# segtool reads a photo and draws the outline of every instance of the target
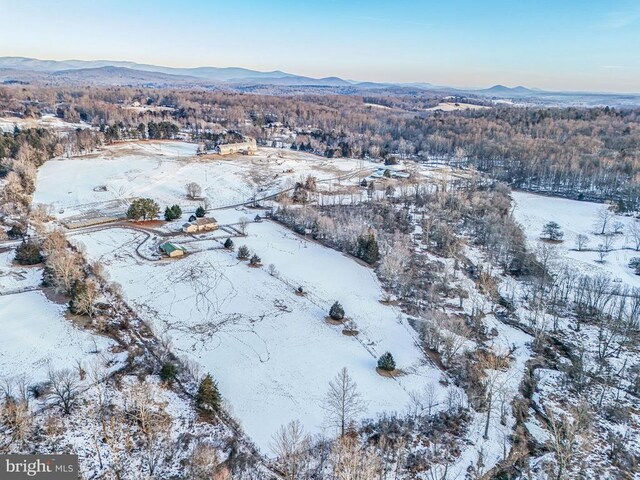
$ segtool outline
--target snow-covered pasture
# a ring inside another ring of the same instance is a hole
[[[16,126],[21,129],[34,128],[49,128],[62,131],[74,130],[78,128],[89,128],[89,125],[85,123],[69,123],[53,115],[47,114],[39,118],[0,117],[0,132],[13,132]]]
[[[73,325],[71,321],[65,318],[66,305],[59,305],[48,300],[42,291],[31,291],[22,293],[0,296],[0,378],[3,381],[23,376],[32,384],[46,380],[49,370],[68,369],[76,369],[79,361],[86,369],[92,362],[108,363],[113,357],[109,349],[115,343],[106,338],[98,336]]]
[[[172,141],[128,142],[106,147],[95,153],[77,157],[50,160],[39,169],[34,203],[53,205],[55,214],[62,218],[93,211],[104,213],[122,212],[124,204],[133,197],[151,197],[162,206],[178,204],[186,211],[192,211],[204,202],[210,209],[246,202],[255,196],[260,198],[293,186],[295,182],[311,174],[322,180],[338,177],[361,168],[374,167],[373,163],[348,159],[326,159],[302,152],[265,148],[253,156],[197,157],[195,144]],[[196,181],[202,188],[204,200],[187,200],[185,184]]]
[[[341,368],[347,367],[368,405],[362,416],[404,410],[410,402],[410,394],[433,385],[441,401],[447,396],[439,382],[440,372],[427,363],[417,344],[417,336],[399,310],[379,303],[383,293],[373,271],[340,253],[299,237],[284,228],[270,222],[249,224],[248,237],[235,239],[237,246],[246,244],[261,257],[264,267],[252,268],[224,249],[206,250],[181,259],[150,262],[139,259],[133,250],[138,233],[121,230],[107,230],[74,237],[86,246],[89,257],[104,264],[113,280],[122,284],[126,298],[159,335],[168,335],[175,352],[197,362],[218,381],[221,392],[251,438],[268,454],[272,434],[282,425],[298,418],[310,433],[336,434],[335,429],[328,426],[323,405],[329,382]],[[342,326],[330,325],[325,320],[330,306],[336,299],[343,304],[347,315],[356,322],[360,334],[356,337],[342,335]],[[405,375],[394,379],[381,377],[375,370],[377,357],[390,350]],[[275,264],[277,274],[269,275],[268,264]],[[297,295],[295,289],[302,285],[307,295]]]
[[[603,204],[579,201],[521,192],[513,192],[512,196],[515,204],[514,213],[516,220],[523,226],[529,247],[535,250],[542,242],[540,238],[543,227],[548,221],[554,221],[559,224],[564,234],[563,242],[555,244],[558,254],[558,267],[567,266],[578,269],[583,273],[593,275],[604,273],[617,282],[623,282],[632,287],[640,287],[640,276],[635,275],[632,269],[628,267],[629,260],[634,257],[640,257],[640,252],[634,250],[635,244],[630,234],[634,224],[638,222],[635,218],[617,215],[609,223],[607,230],[612,229],[615,222],[621,222],[623,226],[623,233],[609,236],[613,242],[611,251],[606,255],[604,263],[599,263],[598,245],[604,243],[604,237],[599,234],[598,213],[605,208]],[[588,236],[586,250],[578,251],[576,245],[578,235]]]

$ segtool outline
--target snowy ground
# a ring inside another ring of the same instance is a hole
[[[3,333],[0,337],[0,379],[7,379],[23,375],[33,383],[45,380],[49,369],[76,369],[78,360],[85,366],[93,361],[104,361],[112,356],[108,349],[114,343],[106,338],[97,336],[74,326],[64,315],[67,305],[59,305],[49,301],[41,291],[32,291],[18,294],[0,296],[0,329]]]
[[[42,117],[37,119],[31,118],[7,117],[0,117],[0,132],[13,132],[16,125],[17,126],[22,129],[31,128],[49,128],[63,131],[68,130],[74,130],[77,128],[89,128],[89,125],[85,123],[68,123],[53,115],[43,115]]]
[[[622,234],[612,236],[614,243],[611,251],[607,255],[604,263],[598,263],[597,246],[603,242],[603,237],[594,233],[599,229],[596,225],[598,212],[604,207],[600,203],[585,202],[521,192],[512,192],[515,204],[514,213],[516,219],[523,227],[530,247],[535,250],[542,242],[540,238],[543,227],[549,221],[557,222],[564,233],[564,242],[555,245],[559,255],[559,264],[577,268],[585,274],[605,273],[618,282],[623,282],[633,287],[640,287],[640,276],[635,275],[628,264],[631,257],[640,257],[640,253],[633,249],[635,245],[629,235],[633,223],[639,221],[631,217],[617,215],[610,223],[621,222],[625,225]],[[589,237],[588,251],[576,251],[576,238],[580,233]]]
[[[137,233],[120,230],[110,230],[74,237],[86,245],[89,257],[102,260],[113,279],[123,285],[126,298],[153,326],[157,334],[166,334],[172,339],[174,351],[197,361],[218,381],[222,393],[252,439],[268,454],[272,434],[283,424],[299,418],[309,432],[335,434],[335,430],[326,430],[326,417],[323,403],[329,382],[343,366],[348,368],[367,404],[367,415],[403,410],[408,405],[410,392],[422,390],[431,383],[439,392],[440,371],[424,363],[422,353],[416,345],[416,335],[400,312],[379,302],[382,290],[373,272],[338,252],[299,238],[286,229],[269,222],[249,225],[249,237],[236,240],[236,247],[245,243],[261,257],[264,267],[255,269],[236,259],[235,255],[222,249],[193,253],[182,259],[147,262],[135,256],[133,250]],[[341,326],[328,325],[325,320],[329,307],[336,299],[342,302],[348,316],[355,320],[361,333],[356,338],[343,335]],[[397,379],[383,378],[375,372],[376,358],[387,350],[393,353],[398,365],[407,374]],[[296,295],[294,290],[301,284],[309,293],[304,297]],[[266,264],[276,265],[277,276],[268,275]]]
[[[34,203],[51,204],[59,217],[67,217],[93,211],[104,214],[123,211],[123,205],[133,197],[151,197],[162,206],[178,204],[186,211],[191,211],[204,202],[186,200],[185,185],[191,181],[201,185],[208,208],[215,208],[249,201],[254,195],[259,198],[291,187],[298,181],[311,174],[322,180],[336,177],[364,168],[374,169],[376,164],[359,160],[345,159],[327,159],[309,154],[287,150],[262,148],[254,156],[196,157],[196,144],[168,141],[158,142],[127,142],[105,147],[100,152],[73,158],[63,158],[49,161],[39,169]]]
[[[14,250],[8,250],[0,253],[0,294],[8,292],[36,287],[41,284],[42,276],[42,266],[24,266],[13,264],[13,259],[15,255]]]

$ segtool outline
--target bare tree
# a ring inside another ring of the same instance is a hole
[[[581,251],[585,249],[588,244],[589,240],[588,236],[584,234],[578,234],[575,241],[576,247],[578,251]]]
[[[200,185],[194,182],[189,182],[191,183],[186,184],[186,193],[188,198],[191,199],[197,199],[201,197],[202,193],[202,189]]]
[[[331,450],[330,459],[333,477],[337,480],[368,480],[380,477],[382,468],[380,456],[370,447],[364,447],[359,445],[357,437],[349,436],[343,436],[336,440]]]
[[[599,232],[599,234],[604,235],[606,232],[608,227],[612,221],[615,216],[609,205],[605,205],[600,208],[596,214],[596,218],[594,226]]]
[[[227,466],[220,462],[218,451],[211,445],[204,443],[198,443],[194,448],[189,461],[189,473],[188,478],[196,480],[231,480],[231,474]]]
[[[632,242],[636,251],[640,251],[640,222],[637,220],[635,220],[629,225],[627,235],[627,239]]]
[[[300,422],[296,420],[280,428],[273,437],[271,448],[276,455],[284,473],[286,479],[290,480],[294,480],[298,479],[301,472],[307,459],[307,455],[310,445],[310,437],[306,435]]]
[[[60,404],[65,415],[69,415],[76,404],[78,392],[79,383],[77,375],[73,371],[66,369],[55,371],[49,369],[48,376],[48,397]]]
[[[577,421],[569,419],[566,415],[556,415],[551,408],[545,408],[545,413],[548,420],[549,431],[550,431],[549,447],[553,451],[556,462],[556,470],[555,475],[557,480],[562,480],[575,461],[575,456],[578,445],[578,432],[580,427]]]
[[[242,234],[246,236],[246,232],[247,226],[249,223],[249,219],[245,216],[244,216],[239,219],[239,228]]]
[[[604,243],[601,243],[597,245],[598,261],[600,263],[604,263],[609,251],[607,247]]]
[[[159,394],[152,384],[142,383],[131,387],[127,393],[129,408],[127,413],[134,424],[139,426],[145,445],[145,456],[149,473],[152,477],[163,459],[170,456],[174,443],[171,438],[171,418],[164,410],[165,404],[157,400]]]
[[[357,385],[350,376],[346,367],[345,366],[329,384],[325,406],[329,422],[340,430],[340,435],[344,436],[347,427],[350,422],[354,420],[356,416],[364,410],[365,405],[357,389]]]

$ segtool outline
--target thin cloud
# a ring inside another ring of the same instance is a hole
[[[627,4],[626,8],[608,12],[604,17],[600,25],[600,28],[611,30],[620,29],[637,22],[640,18],[640,1],[634,1]]]

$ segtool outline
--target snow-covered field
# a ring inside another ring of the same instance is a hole
[[[16,253],[12,250],[8,250],[0,253],[0,294],[8,292],[31,288],[40,285],[42,278],[42,268],[39,266],[29,266],[13,265],[13,259]]]
[[[13,132],[16,125],[17,127],[22,129],[31,128],[49,128],[62,131],[69,130],[74,130],[77,128],[89,128],[89,125],[85,123],[69,123],[53,115],[47,114],[38,119],[30,118],[8,117],[0,117],[0,132]]]
[[[80,361],[85,367],[93,361],[103,362],[111,357],[109,347],[115,343],[105,338],[97,336],[74,326],[64,315],[67,305],[59,305],[48,300],[40,290],[0,296],[0,363],[0,379],[7,379],[23,375],[33,383],[44,381],[50,369],[75,369]]]
[[[128,142],[105,147],[100,152],[78,157],[50,160],[39,169],[34,203],[53,204],[56,215],[66,217],[93,211],[104,213],[122,212],[124,203],[134,197],[151,197],[162,206],[178,204],[186,211],[193,211],[203,201],[190,201],[186,199],[185,185],[193,181],[201,185],[208,208],[215,208],[249,201],[253,196],[262,197],[291,187],[298,181],[310,174],[321,180],[337,177],[362,168],[375,169],[375,164],[359,160],[345,159],[327,159],[300,152],[263,148],[254,156],[196,157],[196,144],[170,141],[153,142]]]
[[[446,394],[438,383],[440,371],[425,363],[423,354],[416,345],[416,335],[398,310],[380,303],[382,291],[373,271],[338,252],[300,238],[284,228],[269,222],[249,224],[249,237],[236,240],[236,246],[246,244],[260,256],[265,267],[255,269],[237,260],[234,254],[222,249],[201,251],[178,260],[147,262],[136,257],[133,250],[137,233],[120,230],[109,230],[74,237],[86,246],[89,257],[103,261],[112,279],[123,285],[126,298],[160,335],[169,335],[176,352],[196,361],[218,381],[222,393],[252,439],[268,454],[271,436],[281,425],[298,418],[309,432],[334,434],[336,430],[328,429],[323,405],[329,382],[342,367],[347,367],[367,405],[367,415],[403,410],[410,401],[410,393],[433,385],[442,400]],[[341,326],[330,325],[324,320],[335,299],[343,303],[347,316],[356,321],[360,333],[356,338],[343,335]],[[395,379],[381,377],[375,370],[377,357],[388,350],[392,352],[398,365],[407,374]],[[305,297],[296,295],[294,289],[301,284],[308,293]],[[279,273],[270,275],[266,266],[273,263]]]
[[[617,215],[611,220],[607,230],[611,229],[615,222],[621,222],[624,226],[621,234],[611,235],[613,249],[606,255],[604,263],[599,263],[597,248],[603,241],[603,236],[595,234],[599,231],[598,214],[604,207],[601,203],[585,202],[521,192],[512,192],[515,204],[514,213],[516,219],[523,227],[530,247],[534,249],[543,242],[540,239],[543,226],[550,221],[558,222],[564,234],[563,243],[555,244],[559,256],[558,260],[560,264],[579,269],[583,273],[594,275],[600,273],[608,274],[614,280],[625,283],[633,287],[640,287],[640,276],[635,275],[632,269],[627,266],[631,257],[640,257],[640,252],[634,250],[635,244],[630,234],[633,227],[638,221],[632,217]],[[588,243],[585,251],[577,251],[576,239],[579,234],[588,236]]]

